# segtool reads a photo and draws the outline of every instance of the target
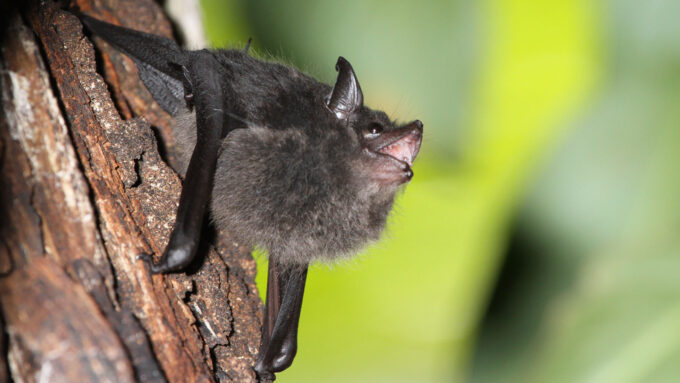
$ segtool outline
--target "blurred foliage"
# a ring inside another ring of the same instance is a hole
[[[319,265],[310,270],[300,327],[300,350],[293,366],[276,379],[282,382],[438,382],[449,381],[500,382],[669,382],[680,377],[680,260],[677,236],[680,202],[678,106],[680,73],[680,25],[673,20],[680,12],[680,3],[674,0],[592,2],[587,0],[536,1],[513,0],[405,2],[348,0],[343,2],[203,0],[208,35],[216,46],[240,46],[252,36],[255,54],[291,63],[328,83],[335,79],[334,63],[341,54],[353,63],[368,103],[404,121],[419,117],[425,124],[425,138],[413,180],[401,197],[384,239],[355,259],[339,265]],[[257,279],[264,292],[266,272]]]
[[[493,307],[495,318],[489,317],[482,333],[473,375],[477,382],[673,382],[680,380],[680,245],[678,234],[680,213],[680,131],[678,127],[680,116],[680,27],[674,20],[680,9],[680,3],[672,0],[656,0],[643,3],[619,0],[604,3],[598,21],[603,41],[602,79],[593,97],[568,126],[570,131],[546,163],[523,203],[514,248],[508,260],[518,274],[501,278],[501,286],[514,285],[514,291]],[[518,270],[519,264],[527,266],[531,271]]]

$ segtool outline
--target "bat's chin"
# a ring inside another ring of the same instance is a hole
[[[378,180],[382,183],[395,184],[402,184],[408,182],[413,176],[413,172],[411,168],[420,148],[422,140],[423,124],[417,120],[389,135],[385,134],[386,138],[378,147],[372,150],[378,156],[378,163],[375,175]]]

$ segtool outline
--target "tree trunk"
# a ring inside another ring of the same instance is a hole
[[[252,367],[258,350],[262,303],[254,283],[255,267],[249,248],[231,240],[228,233],[204,232],[206,245],[189,273],[151,276],[143,262],[135,260],[139,253],[162,254],[172,226],[182,183],[165,161],[173,163],[174,149],[169,116],[156,105],[139,79],[132,61],[96,38],[95,48],[84,34],[78,18],[52,1],[32,1],[22,9],[1,9],[0,74],[0,246],[0,300],[4,341],[0,342],[0,381],[55,382],[162,382],[256,381]],[[171,27],[160,7],[148,0],[81,0],[78,5],[83,12],[112,23],[171,37]]]

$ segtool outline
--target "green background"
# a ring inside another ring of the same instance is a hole
[[[310,270],[300,326],[299,353],[292,367],[278,376],[277,382],[670,382],[680,381],[680,62],[680,4],[677,0],[543,1],[514,0],[454,1],[237,1],[203,0],[206,31],[213,45],[220,47],[240,46],[252,36],[255,55],[288,62],[329,84],[335,79],[334,63],[341,54],[353,64],[368,104],[406,122],[418,117],[425,125],[425,136],[412,183],[399,199],[383,240],[352,260],[341,264],[315,266]],[[267,273],[260,273],[257,283],[264,287]]]

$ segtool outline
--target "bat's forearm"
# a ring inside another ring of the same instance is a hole
[[[169,243],[159,263],[150,265],[153,273],[160,273],[178,270],[188,265],[194,257],[199,244],[205,213],[210,199],[218,153],[223,132],[232,129],[235,122],[225,121],[224,116],[220,111],[223,106],[223,89],[218,77],[218,64],[212,55],[205,52],[196,52],[191,58],[187,68],[192,86],[193,100],[196,110],[196,118],[197,140],[185,178],[175,223],[171,235]]]
[[[101,37],[119,50],[143,63],[147,64],[164,73],[171,76],[176,80],[181,81],[182,77],[181,65],[186,65],[186,57],[184,53],[175,42],[166,38],[118,26],[98,20],[81,13],[80,18],[84,25],[92,32]]]

